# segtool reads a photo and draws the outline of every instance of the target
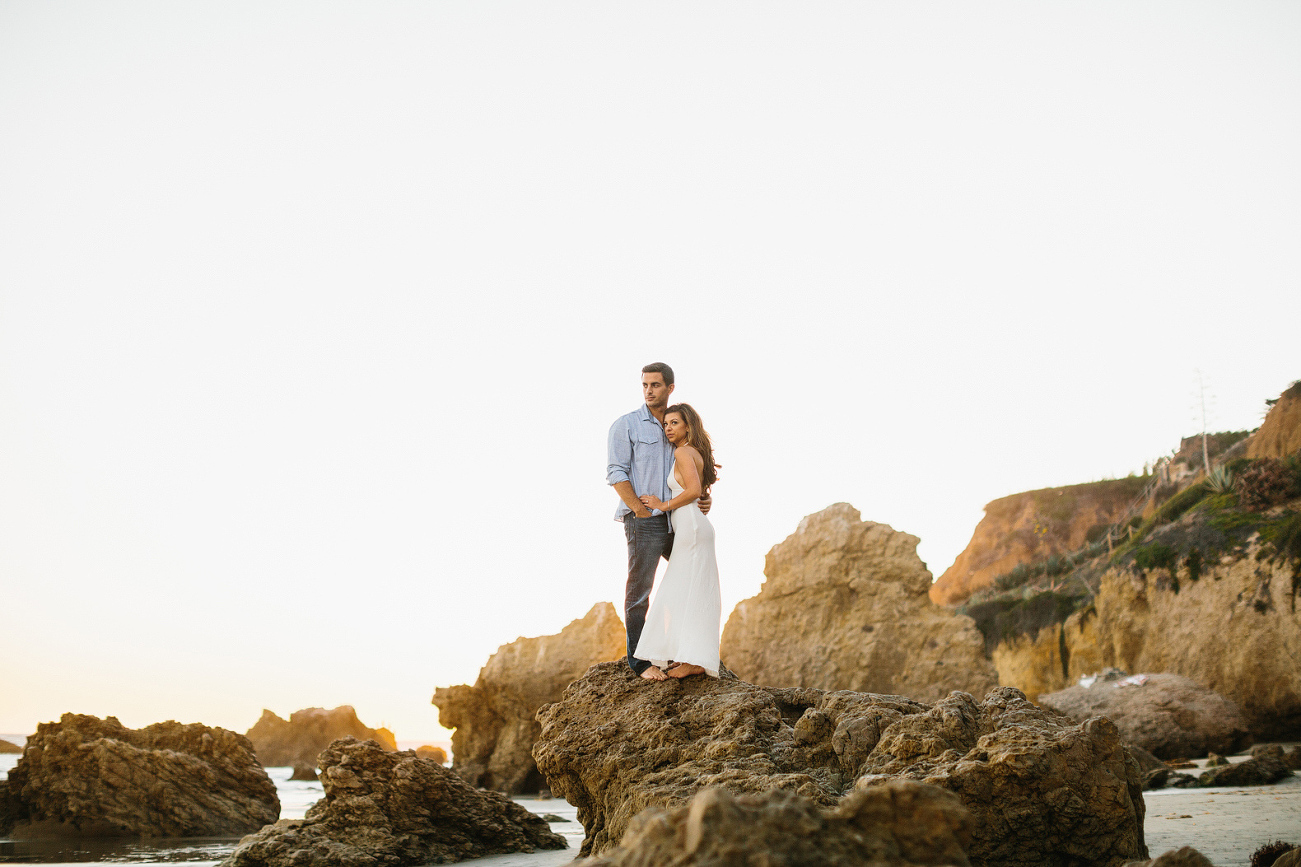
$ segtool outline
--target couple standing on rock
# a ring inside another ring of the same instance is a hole
[[[658,362],[642,367],[643,406],[617,419],[609,430],[607,480],[622,500],[614,517],[624,525],[630,562],[624,602],[628,666],[643,678],[656,681],[702,674],[718,677],[721,599],[714,545],[714,530],[706,516],[713,502],[708,491],[717,478],[710,440],[695,410],[689,404],[667,404],[674,389],[674,371],[666,364]],[[652,604],[650,598],[660,557],[669,561]]]

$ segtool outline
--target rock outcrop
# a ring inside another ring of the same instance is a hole
[[[247,734],[255,749],[259,760],[265,767],[281,767],[316,766],[318,754],[331,742],[342,737],[374,740],[387,750],[396,750],[395,737],[386,729],[371,729],[360,721],[353,707],[344,705],[330,710],[315,707],[295,711],[287,721],[269,710],[264,709],[260,718]]]
[[[1123,740],[1141,747],[1159,758],[1204,757],[1210,752],[1234,753],[1248,743],[1247,723],[1235,703],[1185,677],[1168,674],[1150,674],[1128,677],[1121,671],[1109,677],[1100,678],[1089,687],[1079,686],[1040,696],[1037,703],[1064,714],[1077,722],[1100,716],[1108,717],[1119,729]]]
[[[1127,513],[1142,493],[1147,479],[1136,477],[1023,492],[990,502],[967,547],[930,588],[930,598],[938,604],[956,605],[965,601],[975,592],[989,587],[996,577],[1011,571],[1015,566],[1078,549]]]
[[[448,761],[446,752],[442,747],[431,745],[422,745],[416,749],[417,756],[430,759],[440,764],[444,764]]]
[[[1268,753],[1262,753],[1240,763],[1232,764],[1227,763],[1221,766],[1212,768],[1202,773],[1198,779],[1197,785],[1201,787],[1269,785],[1293,775],[1280,756]]]
[[[6,740],[0,739],[0,754],[20,754],[23,752],[23,748],[13,743]]]
[[[389,752],[373,741],[361,741],[348,737],[333,743],[319,755],[324,796],[299,820],[283,820],[243,839],[233,853],[220,863],[221,867],[346,867],[390,867],[453,862],[492,854],[566,848],[564,838],[551,832],[546,822],[501,794],[475,790],[448,769],[411,751]]]
[[[1211,861],[1194,848],[1185,846],[1174,850],[1170,850],[1155,858],[1150,860],[1130,862],[1123,867],[1214,867]]]
[[[957,689],[981,696],[997,684],[997,673],[984,652],[983,639],[971,619],[932,604],[927,596],[932,577],[916,554],[917,538],[883,524],[861,521],[859,511],[841,502],[802,520],[795,533],[769,551],[765,564],[765,582],[759,594],[738,604],[728,619],[721,641],[721,657],[729,668],[750,681],[776,685],[903,695],[932,702]]]
[[[499,649],[482,668],[474,686],[461,685],[437,689],[433,698],[442,727],[455,730],[452,738],[453,770],[472,785],[511,794],[536,793],[543,784],[530,753],[540,730],[534,715],[544,704],[558,700],[568,684],[582,676],[593,664],[623,657],[626,652],[625,630],[612,604],[606,602],[595,605],[583,618],[573,621],[558,634],[520,639]]]
[[[1246,456],[1250,458],[1283,458],[1301,451],[1301,379],[1291,385],[1271,407],[1260,427],[1252,436],[1247,446]]]
[[[242,735],[224,729],[167,721],[136,730],[125,728],[115,719],[65,713],[58,723],[43,723],[29,740],[22,758],[9,773],[8,788],[10,835],[27,838],[73,836],[219,837],[243,835],[277,819],[280,807],[274,785],[256,759],[250,742]]]
[[[658,683],[643,681],[618,662],[596,666],[565,690],[564,699],[539,711],[542,733],[533,753],[553,792],[575,805],[586,832],[582,854],[602,854],[619,843],[634,816],[645,809],[683,806],[702,789],[716,786],[736,795],[779,790],[796,793],[821,808],[834,808],[848,793],[907,778],[953,792],[973,816],[967,856],[978,867],[1015,867],[1047,864],[1112,867],[1147,855],[1142,833],[1144,810],[1138,764],[1125,752],[1115,725],[1101,718],[1076,726],[1060,714],[1033,706],[1016,690],[995,689],[980,703],[958,691],[930,706],[898,696],[797,688],[763,688],[733,679],[694,678]]]
[[[647,809],[632,820],[620,846],[584,863],[584,867],[638,867],[742,864],[759,863],[748,857],[759,852],[768,864],[816,864],[825,867],[910,867],[928,865],[962,867],[969,864],[963,847],[969,839],[970,815],[955,796],[936,787],[900,779],[849,794],[834,810],[820,810],[812,800],[781,789],[758,795],[731,796],[724,788],[701,790],[683,807]]]

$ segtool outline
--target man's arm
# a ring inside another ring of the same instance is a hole
[[[625,419],[621,417],[611,426],[608,436],[608,454],[607,481],[637,517],[648,517],[652,514],[638,498],[630,479],[632,460],[632,443]]]

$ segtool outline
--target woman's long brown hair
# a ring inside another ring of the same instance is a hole
[[[665,417],[671,413],[678,413],[688,425],[687,444],[695,448],[702,456],[704,463],[702,478],[702,491],[707,493],[712,485],[717,481],[717,472],[712,452],[712,446],[709,436],[705,430],[698,414],[691,405],[684,403],[669,406],[665,411]]]

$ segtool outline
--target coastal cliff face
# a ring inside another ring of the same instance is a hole
[[[1119,520],[1142,492],[1147,478],[1133,477],[1021,493],[995,500],[985,506],[985,516],[977,526],[967,547],[930,588],[930,598],[937,604],[956,605],[965,601],[975,592],[989,587],[995,578],[1012,570],[1015,566],[1077,549],[1091,541],[1090,534]]]
[[[1250,458],[1283,458],[1301,451],[1301,380],[1285,391],[1270,409],[1261,426],[1252,437],[1247,446],[1246,456]]]
[[[1001,684],[1022,689],[1031,698],[1073,685],[1080,676],[1111,666],[1130,672],[1156,672],[1182,675],[1236,702],[1256,738],[1292,738],[1301,732],[1301,622],[1292,566],[1284,561],[1256,559],[1260,549],[1253,545],[1241,556],[1204,568],[1195,580],[1187,565],[1143,570],[1117,566],[1104,572],[1093,608],[1070,616],[1065,623],[1044,629],[1034,636],[1017,636],[1000,642],[993,652]]]
[[[916,553],[917,538],[883,524],[861,521],[859,511],[842,502],[804,519],[794,534],[768,552],[765,567],[766,580],[759,594],[738,604],[727,621],[719,651],[726,665],[747,681],[785,687],[807,687],[901,695],[933,702],[958,689],[980,697],[997,683],[995,669],[983,651],[983,640],[971,619],[932,604],[926,596],[932,577]]]
[[[522,638],[499,649],[484,665],[475,684],[438,688],[432,701],[439,709],[440,725],[455,730],[452,740],[453,770],[471,785],[513,794],[536,793],[543,783],[530,754],[540,729],[534,716],[542,705],[558,700],[566,687],[596,663],[622,658],[626,652],[624,628],[612,604],[605,602],[595,605],[586,616],[569,624],[557,635]]]

